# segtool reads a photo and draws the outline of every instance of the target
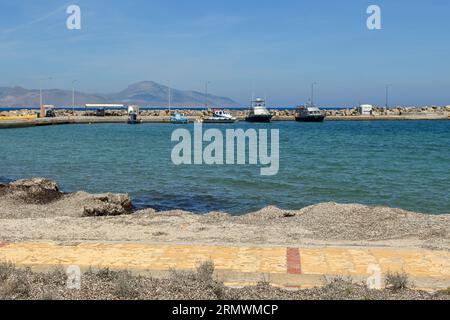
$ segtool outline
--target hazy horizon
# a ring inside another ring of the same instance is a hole
[[[266,96],[270,105],[289,106],[305,103],[309,99],[311,82],[316,82],[315,101],[321,106],[347,106],[365,103],[385,105],[385,84],[390,84],[390,105],[450,105],[450,80],[447,76],[450,70],[450,45],[447,40],[450,21],[447,16],[450,11],[450,3],[438,0],[422,1],[351,0],[344,3],[330,3],[324,0],[314,1],[270,1],[262,3],[255,0],[218,2],[149,1],[135,0],[131,6],[118,1],[94,0],[63,3],[57,0],[44,0],[37,2],[19,1],[3,1],[0,5],[0,86],[12,87],[17,85],[29,89],[39,89],[39,78],[53,78],[42,82],[43,88],[71,90],[73,79],[78,80],[75,90],[88,93],[107,93],[121,91],[129,85],[143,80],[152,81],[178,89],[204,92],[205,81],[210,81],[208,92],[244,103],[250,100],[252,91],[258,96]],[[66,7],[72,4],[80,5],[82,22],[81,30],[67,30],[66,25]],[[368,6],[374,4],[381,6],[382,30],[368,30],[366,24]]]

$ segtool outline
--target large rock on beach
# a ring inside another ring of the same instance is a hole
[[[89,217],[96,216],[113,216],[131,214],[133,209],[131,201],[128,195],[124,194],[115,194],[107,193],[109,194],[95,195],[92,196],[92,203],[84,207],[83,216]]]
[[[41,178],[34,178],[26,180],[20,180],[6,184],[0,184],[0,219],[5,218],[23,219],[24,218],[44,218],[69,216],[70,217],[89,217],[126,215],[133,213],[133,207],[130,197],[126,194],[114,194],[110,193],[102,194],[92,194],[84,192],[68,193],[64,193],[60,191],[58,186],[55,182]]]
[[[0,195],[5,194],[16,200],[21,201],[25,203],[36,204],[47,204],[59,199],[62,195],[57,184],[54,182],[46,179],[40,178],[31,178],[33,179],[19,180],[6,185],[0,185]]]

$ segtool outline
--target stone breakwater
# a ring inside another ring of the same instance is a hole
[[[448,117],[450,114],[450,104],[449,106],[415,107],[398,107],[386,109],[381,107],[374,107],[372,117],[395,116],[413,116]],[[346,108],[348,109],[330,110],[324,109],[323,112],[329,117],[355,117],[359,116],[357,108]],[[87,116],[91,117],[95,116],[95,111],[75,111],[68,109],[55,109],[56,117],[80,117]],[[28,116],[36,114],[37,110],[25,109],[20,110],[4,111],[0,111],[0,117],[13,117]],[[179,110],[173,109],[174,112],[182,113],[186,116],[196,118],[200,118],[211,114],[211,110],[198,110],[194,109],[184,110]],[[141,110],[140,117],[169,117],[169,112],[166,108],[159,110]],[[295,109],[271,109],[271,111],[276,118],[295,117]],[[122,117],[127,116],[127,110],[106,110],[105,116],[110,117]],[[248,111],[243,109],[241,110],[226,110],[234,116],[240,118],[244,118]]]

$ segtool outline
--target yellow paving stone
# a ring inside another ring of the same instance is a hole
[[[353,273],[359,275],[370,274],[369,269],[368,271],[369,266],[373,265],[377,265],[377,261],[375,257],[366,249],[349,249],[348,252],[350,254],[354,266]]]
[[[354,252],[350,252],[348,249],[338,248],[326,248],[317,248],[301,249],[300,251],[302,266],[302,272],[305,274],[333,274],[350,275],[356,273],[355,265],[353,261]]]
[[[363,248],[352,249],[342,248],[300,248],[302,273],[304,274],[349,275],[356,276],[363,276],[369,274],[368,268],[371,264],[379,267],[382,273],[393,272],[405,272],[411,276],[420,277],[438,277],[450,279],[450,253],[445,251],[439,251],[403,249]]]
[[[286,248],[251,248],[229,247],[197,246],[169,245],[123,244],[81,244],[77,246],[60,246],[53,244],[40,244],[28,243],[26,244],[12,244],[0,250],[0,259],[10,261],[20,265],[33,265],[37,264],[54,265],[69,265],[73,264],[84,266],[157,270],[179,269],[188,270],[195,269],[201,262],[212,260],[218,269],[235,270],[243,272],[265,272],[269,273],[278,272],[286,272]]]
[[[85,243],[71,246],[52,243],[13,243],[0,248],[0,261],[9,261],[21,266],[34,266],[77,265],[83,268],[92,267],[108,267],[114,269],[123,269],[159,272],[173,269],[184,270],[193,270],[202,262],[212,259],[217,270],[225,275],[240,274],[241,283],[248,281],[251,274],[254,279],[267,274],[276,276],[279,282],[288,286],[292,275],[288,275],[287,256],[287,247],[251,247],[196,245],[120,243]],[[437,279],[441,282],[450,281],[450,252],[418,249],[371,248],[363,247],[311,247],[307,248],[299,248],[301,270],[303,279],[308,276],[345,275],[357,277],[365,277],[369,274],[368,266],[377,265],[383,274],[389,271],[404,271],[411,277],[419,279]],[[297,282],[302,279],[295,278]]]
[[[327,274],[328,268],[326,257],[322,253],[321,248],[319,249],[304,248],[300,250],[301,264],[301,269],[303,274]]]
[[[428,262],[427,264],[428,268],[428,275],[433,276],[445,276],[450,278],[450,262],[449,253],[447,252],[438,252],[434,253],[426,252],[424,255]]]

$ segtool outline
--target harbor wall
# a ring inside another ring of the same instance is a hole
[[[56,118],[37,118],[34,110],[4,111],[0,113],[0,128],[10,128],[27,127],[51,125],[74,124],[119,123],[127,123],[127,110],[106,110],[106,117],[97,117],[94,112],[75,111],[64,109],[56,110]],[[450,107],[439,108],[389,109],[388,111],[380,109],[375,109],[372,115],[359,115],[355,109],[333,110],[324,110],[327,115],[326,121],[373,121],[426,120],[450,120]],[[142,123],[169,123],[169,114],[168,110],[142,110],[139,117]],[[210,113],[206,110],[173,110],[182,114],[191,122],[195,122]],[[273,121],[295,121],[295,110],[270,110],[274,115]],[[241,121],[245,120],[246,110],[230,110],[229,112]]]

